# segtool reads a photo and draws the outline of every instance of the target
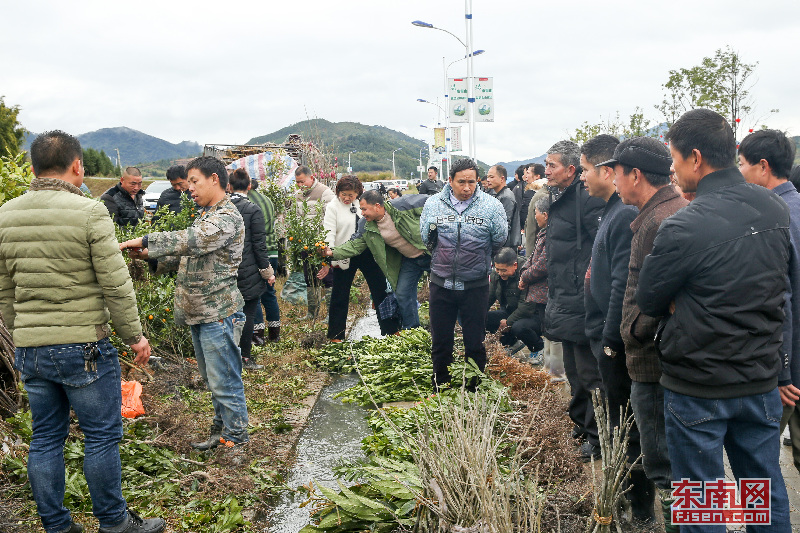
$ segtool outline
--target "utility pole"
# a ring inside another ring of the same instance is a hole
[[[123,171],[121,162],[121,158],[120,153],[118,148],[115,148],[117,156],[117,164],[120,169],[120,170],[121,175]]]

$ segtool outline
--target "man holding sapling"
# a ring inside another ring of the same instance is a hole
[[[120,249],[130,249],[131,256],[150,260],[157,273],[178,269],[175,288],[175,320],[177,324],[189,325],[200,374],[210,389],[215,412],[208,439],[191,443],[197,450],[208,450],[223,444],[229,448],[240,449],[248,440],[248,416],[241,374],[242,361],[238,343],[244,323],[243,299],[237,285],[238,268],[241,261],[245,236],[243,218],[224,191],[229,181],[223,162],[213,157],[204,156],[194,159],[187,167],[190,194],[202,211],[189,228],[180,231],[152,233],[120,244]]]

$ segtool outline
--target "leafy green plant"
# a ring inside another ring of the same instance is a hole
[[[25,152],[14,155],[0,155],[0,205],[23,194],[28,188],[33,177],[30,166],[25,162]]]
[[[124,253],[132,276],[143,333],[158,354],[174,360],[179,360],[193,354],[191,339],[188,327],[175,324],[173,314],[175,279],[172,275],[157,276],[151,273],[144,261],[131,259]],[[152,221],[142,220],[134,226],[116,227],[118,242],[143,236],[150,233],[160,231],[178,231],[188,228],[198,215],[196,206],[190,197],[183,195],[181,199],[181,212],[172,213],[167,206],[163,206],[156,211]],[[115,337],[114,342],[123,356],[128,356],[127,348],[120,339]]]
[[[292,200],[285,211],[286,249],[291,267],[293,271],[303,271],[303,262],[315,269],[320,267],[327,261],[317,251],[325,245],[325,237],[327,233],[323,226],[323,222],[325,211],[325,204],[321,202],[314,202],[310,204],[307,200],[297,203],[292,194]]]

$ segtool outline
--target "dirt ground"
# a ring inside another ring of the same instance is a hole
[[[242,513],[245,519],[253,522],[256,531],[265,525],[271,491],[269,487],[263,490],[264,478],[252,476],[254,460],[274,477],[274,487],[280,486],[282,475],[291,463],[294,448],[318,394],[328,379],[328,374],[315,370],[308,348],[325,340],[324,314],[312,323],[303,320],[306,313],[306,306],[293,306],[279,299],[282,324],[281,341],[254,348],[254,355],[265,368],[259,371],[243,373],[251,434],[243,456],[236,456],[222,446],[207,454],[197,454],[188,442],[206,437],[213,413],[209,393],[201,379],[193,357],[188,357],[180,364],[169,364],[149,369],[153,379],[136,370],[123,377],[140,380],[143,386],[142,399],[147,414],[137,419],[151,427],[153,436],[146,444],[167,448],[181,455],[184,460],[202,467],[191,474],[200,483],[192,486],[198,490],[192,497],[220,501],[229,496],[258,493],[262,495],[261,502],[246,508]],[[31,499],[8,496],[13,486],[0,471],[0,533],[42,532]],[[9,426],[0,421],[0,463],[6,453],[24,454],[27,446],[19,440]],[[95,530],[98,524],[91,515],[76,513],[74,519]],[[182,516],[179,509],[171,516],[165,516],[174,531],[186,529],[177,526]],[[363,305],[352,303],[350,319],[354,319],[365,312]],[[368,301],[368,290],[365,283],[357,301]],[[79,426],[72,424],[71,433],[76,440],[81,438]]]
[[[252,434],[243,455],[235,455],[222,447],[203,455],[191,450],[189,441],[206,436],[213,412],[208,391],[200,378],[193,358],[189,357],[180,364],[172,364],[152,369],[153,380],[140,373],[131,373],[128,378],[142,380],[146,416],[138,418],[153,431],[147,444],[168,449],[180,455],[181,460],[198,466],[190,475],[176,482],[192,487],[194,499],[221,501],[232,495],[261,495],[257,500],[250,499],[241,515],[253,524],[252,531],[262,530],[269,524],[269,500],[293,461],[294,448],[317,396],[329,375],[316,371],[308,347],[325,341],[325,325],[321,320],[311,324],[303,320],[306,310],[304,306],[292,306],[280,300],[283,329],[280,342],[255,349],[254,353],[264,370],[243,373]],[[542,523],[560,521],[562,531],[582,531],[592,507],[591,470],[580,462],[577,449],[569,435],[573,425],[565,414],[568,395],[564,392],[565,384],[550,385],[549,375],[507,356],[495,338],[486,339],[490,360],[487,372],[511,388],[511,396],[518,405],[518,428],[530,428],[523,437],[529,447],[528,468],[547,468],[549,479],[549,504]],[[0,533],[42,532],[30,498],[8,497],[13,487],[0,473]],[[9,426],[0,422],[0,462],[4,453],[24,453]],[[365,313],[362,302],[368,301],[368,292],[364,283],[351,306],[351,320]],[[181,525],[182,508],[164,510],[172,531],[186,531]],[[77,513],[74,518],[95,531],[97,523],[91,515]],[[255,475],[253,465],[260,465],[260,471],[269,470],[273,485],[264,487],[265,476]],[[76,424],[70,429],[76,439],[80,439],[80,430]]]

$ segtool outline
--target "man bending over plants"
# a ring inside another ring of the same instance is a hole
[[[202,211],[189,228],[179,231],[153,233],[120,244],[120,249],[128,248],[132,257],[148,259],[159,273],[177,269],[175,292],[175,323],[189,325],[200,374],[210,389],[215,413],[208,440],[190,443],[198,450],[207,450],[223,444],[238,448],[248,440],[248,417],[241,374],[242,362],[235,331],[240,334],[244,324],[243,299],[237,287],[237,274],[242,255],[245,236],[243,219],[225,192],[228,181],[228,174],[222,162],[213,157],[203,156],[193,160],[187,167],[190,194]]]

